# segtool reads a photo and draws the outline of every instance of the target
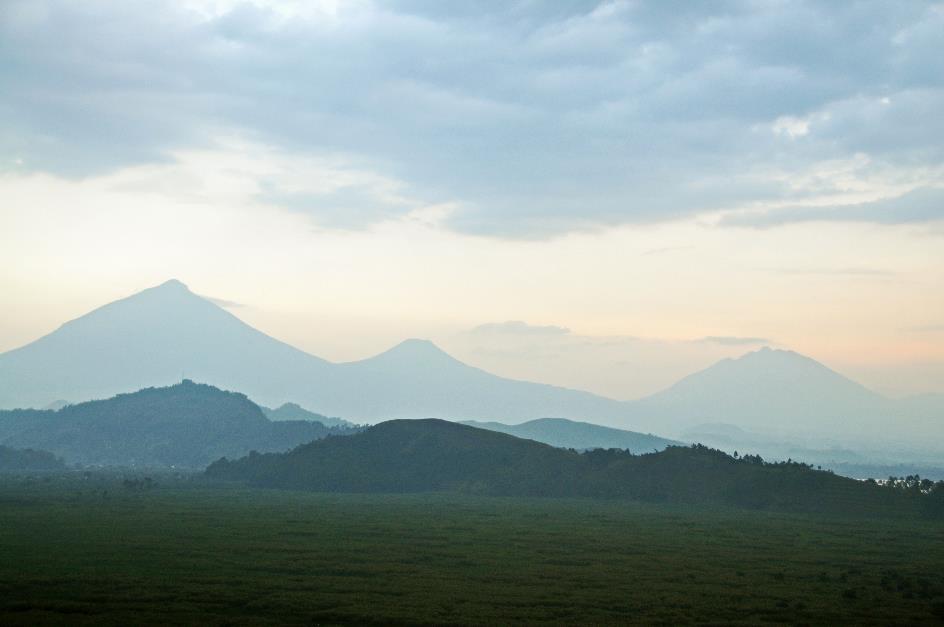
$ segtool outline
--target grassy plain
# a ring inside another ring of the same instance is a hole
[[[154,488],[134,489],[104,475],[0,479],[0,624],[326,624],[343,623],[408,624],[610,623],[821,624],[926,624],[944,620],[944,524],[928,521],[843,519],[734,510],[689,509],[614,501],[485,498],[454,495],[332,495],[210,486],[186,479],[158,478]]]

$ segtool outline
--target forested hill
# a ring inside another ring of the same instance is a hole
[[[266,417],[273,421],[299,421],[299,420],[319,422],[329,427],[335,427],[354,428],[358,426],[355,424],[337,417],[331,417],[309,411],[295,403],[285,403],[274,409],[263,406],[260,407]]]
[[[205,473],[212,479],[244,482],[256,486],[339,492],[401,492],[454,491],[507,496],[552,496],[626,498],[658,502],[735,506],[786,511],[865,515],[944,515],[944,484],[936,484],[928,495],[917,489],[899,489],[841,477],[797,463],[768,464],[755,457],[737,459],[704,446],[672,447],[658,453],[638,455],[616,450],[602,450],[580,453],[465,425],[430,419],[385,422],[350,437],[322,439],[281,454],[254,454],[235,461],[221,460],[211,465]]]
[[[252,455],[233,462],[220,460],[207,469],[208,476],[224,479],[245,480],[255,485],[323,491],[371,492],[412,492],[457,490],[493,494],[567,494],[575,489],[561,483],[575,477],[580,460],[579,454],[504,434],[435,419],[387,421],[352,436],[309,443],[284,454]]]
[[[45,451],[38,451],[29,449],[21,450],[0,445],[0,473],[9,472],[59,471],[66,469],[66,465],[52,454]]]
[[[285,451],[305,442],[331,435],[351,432],[342,428],[329,428],[315,421],[270,421],[247,396],[188,381],[162,388],[149,388],[103,400],[70,405],[56,411],[18,410],[0,411],[0,444],[20,448],[33,448],[49,451],[70,463],[85,465],[202,468],[218,457],[246,455],[250,450],[269,451]]]

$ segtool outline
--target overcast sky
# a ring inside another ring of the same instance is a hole
[[[262,330],[329,359],[352,359],[378,352],[406,336],[429,337],[468,362],[511,376],[580,387],[625,399],[647,394],[717,359],[768,345],[797,349],[887,394],[944,391],[944,4],[931,2],[358,2],[180,1],[126,2],[3,0],[0,11],[0,351],[17,347],[102,303],[175,277]]]

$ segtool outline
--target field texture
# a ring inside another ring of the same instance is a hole
[[[403,496],[329,495],[215,487],[167,477],[126,486],[112,478],[75,476],[0,480],[0,624],[305,624],[372,623],[380,624],[643,623],[933,624],[944,621],[944,526],[937,522],[900,520],[859,520],[724,510],[684,509],[608,501],[488,498],[442,495]]]

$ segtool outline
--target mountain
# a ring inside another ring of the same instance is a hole
[[[355,435],[301,446],[284,455],[252,455],[233,462],[219,461],[207,469],[207,476],[220,479],[250,478],[251,483],[265,486],[326,491],[369,492],[413,492],[459,490],[495,494],[564,494],[560,470],[579,462],[575,453],[495,432],[435,419],[385,421]]]
[[[60,399],[81,400],[105,398],[130,389],[169,385],[186,376],[225,389],[239,390],[282,417],[309,406],[325,416],[339,416],[358,424],[401,418],[438,418],[516,423],[553,416],[680,438],[684,430],[703,423],[725,423],[801,448],[884,446],[897,441],[895,451],[919,450],[910,461],[930,461],[940,457],[944,431],[944,403],[939,395],[897,401],[880,396],[809,358],[790,351],[765,349],[723,361],[689,376],[664,391],[640,400],[623,402],[572,389],[499,377],[458,361],[426,340],[410,339],[377,356],[355,362],[333,363],[299,350],[255,330],[215,304],[195,294],[178,281],[170,281],[98,309],[21,348],[0,355],[0,408],[44,407]]]
[[[701,423],[725,423],[741,428],[793,436],[804,433],[828,434],[846,436],[880,435],[887,424],[884,420],[896,415],[894,404],[888,399],[850,380],[812,359],[791,351],[770,349],[765,347],[736,359],[725,359],[706,369],[688,376],[661,392],[630,404],[634,415],[646,426],[657,425],[665,432],[677,433]]]
[[[35,448],[49,451],[71,463],[86,465],[201,468],[221,456],[240,456],[252,450],[267,451],[288,450],[300,444],[330,435],[348,433],[340,429],[330,429],[317,422],[303,421],[272,422],[245,396],[185,380],[180,384],[163,388],[149,388],[103,400],[74,404],[57,411],[25,410],[0,411],[0,444],[21,448]]]
[[[900,491],[868,482],[856,481],[794,463],[767,464],[758,458],[737,459],[703,446],[670,447],[660,452],[637,456],[624,451],[600,450],[580,453],[492,431],[446,421],[427,419],[383,422],[349,437],[318,440],[285,453],[252,454],[236,461],[221,459],[207,468],[205,475],[212,480],[238,482],[263,487],[331,492],[430,492],[451,491],[506,496],[598,497],[806,512],[825,512],[848,515],[912,515],[933,510],[937,516],[944,515],[944,484],[932,494]]]
[[[63,461],[57,458],[51,453],[44,451],[38,451],[30,449],[15,449],[0,445],[0,473],[41,472],[66,470],[67,468]]]
[[[344,393],[344,398],[333,397],[328,406],[338,407],[333,412],[351,419],[361,418],[370,421],[385,419],[436,417],[451,419],[498,420],[510,417],[515,420],[526,420],[551,415],[618,420],[626,413],[622,403],[586,392],[548,385],[502,378],[458,361],[427,340],[410,339],[375,357],[361,361],[338,364],[333,389]],[[322,388],[318,394],[327,399],[333,390]]]
[[[242,390],[263,401],[275,399],[280,402],[324,375],[330,364],[255,330],[215,304],[194,294],[179,281],[173,280],[102,307],[64,324],[59,329],[21,348],[0,354],[0,408],[43,407],[58,399],[67,398],[74,402],[109,397],[129,390],[174,384],[185,377],[215,384],[226,389]]]
[[[670,440],[649,434],[645,434],[559,418],[543,418],[515,425],[511,425],[495,422],[486,422],[466,421],[462,423],[475,427],[496,431],[562,448],[570,448],[578,450],[595,449],[622,449],[637,453],[647,453],[662,450],[669,446],[681,445],[682,442]]]
[[[902,416],[914,425],[916,429],[932,438],[940,438],[944,427],[944,394],[924,394],[904,398],[893,401],[897,416]]]
[[[286,403],[274,409],[268,408],[264,406],[260,407],[268,419],[274,421],[315,421],[329,427],[335,427],[354,428],[356,425],[340,418],[326,416],[307,410],[295,403]]]
[[[457,361],[426,340],[409,340],[373,358],[347,363],[334,364],[301,351],[253,329],[228,312],[174,280],[104,306],[66,324],[50,334],[24,347],[0,354],[0,408],[42,407],[63,397],[76,401],[108,397],[129,389],[168,385],[185,377],[244,392],[255,401],[273,408],[290,401],[357,422],[371,422],[391,418],[437,417],[488,420],[508,418],[523,420],[552,415],[618,420],[626,411],[620,402],[579,391],[501,378]]]

